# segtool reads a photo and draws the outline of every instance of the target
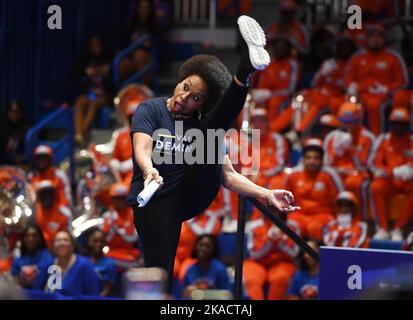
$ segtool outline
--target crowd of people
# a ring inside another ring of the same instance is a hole
[[[361,31],[341,31],[335,34],[327,28],[313,28],[311,38],[309,30],[296,18],[297,4],[294,0],[281,0],[278,7],[280,20],[274,21],[267,29],[267,47],[271,57],[271,64],[252,79],[247,117],[250,129],[259,129],[259,170],[248,177],[257,184],[274,189],[287,189],[293,193],[300,210],[281,218],[316,251],[321,245],[366,248],[372,239],[403,241],[403,249],[411,250],[413,242],[412,224],[413,210],[413,141],[411,130],[413,104],[412,73],[411,59],[391,48],[386,40],[386,28],[380,20],[383,14],[392,15],[386,6],[369,8],[368,1],[358,1],[368,15]],[[102,223],[86,232],[83,242],[73,236],[73,222],[78,215],[78,202],[71,187],[77,184],[53,164],[53,151],[48,145],[39,145],[34,150],[31,169],[26,177],[36,192],[34,213],[24,229],[7,227],[2,216],[0,220],[1,236],[7,239],[9,256],[0,261],[0,271],[11,275],[20,287],[72,296],[119,296],[120,277],[128,268],[144,266],[138,235],[133,224],[133,213],[127,202],[132,171],[130,131],[130,118],[139,101],[135,100],[124,109],[125,124],[114,141],[113,158],[107,163],[117,181],[95,197]],[[319,265],[256,209],[250,209],[246,226],[248,254],[243,266],[245,296],[251,299],[317,299]],[[238,213],[238,197],[222,187],[217,197],[210,207],[200,215],[183,223],[174,269],[176,284],[182,288],[179,298],[191,298],[192,291],[202,289],[232,289],[233,279],[231,268],[235,261],[219,256],[219,241],[221,233],[232,232]],[[92,37],[77,64],[76,71],[80,92],[75,102],[75,142],[84,147],[97,109],[113,98],[110,57],[101,38]],[[154,7],[159,2],[142,0],[136,6],[125,42],[129,44],[145,33],[158,36],[159,43],[145,43],[120,64],[120,75],[125,78],[150,60],[150,45],[161,46],[171,21],[163,15],[156,16]],[[1,129],[0,159],[3,164],[23,164],[24,138],[27,127],[23,106],[14,100],[7,108]],[[54,265],[60,266],[64,274],[61,288],[50,287],[48,269]],[[331,42],[324,43],[324,53],[320,54],[316,38],[330,33]],[[228,152],[237,152],[240,148],[238,139],[227,137]],[[315,70],[311,84],[305,84],[306,74],[311,69]],[[245,113],[234,126],[240,129],[245,119]],[[143,77],[143,82],[148,85],[153,74]],[[238,137],[244,135],[248,141],[248,130],[241,130]],[[241,163],[237,169],[247,168],[251,163]],[[296,150],[300,153],[299,159],[293,159]],[[7,177],[1,177],[0,182],[7,183]],[[250,151],[258,147],[250,143]]]

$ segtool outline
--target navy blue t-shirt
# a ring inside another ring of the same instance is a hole
[[[164,180],[164,186],[154,194],[153,199],[176,189],[183,177],[184,171],[184,165],[183,161],[175,161],[183,158],[186,152],[190,152],[193,148],[192,141],[193,137],[184,134],[191,128],[199,128],[200,124],[200,120],[195,118],[180,120],[175,120],[172,116],[167,108],[167,97],[161,97],[147,100],[140,104],[136,109],[132,119],[131,130],[131,138],[135,132],[141,132],[150,135],[153,139],[153,145],[152,158],[153,166],[157,169]],[[134,167],[130,193],[128,198],[128,202],[131,206],[137,203],[137,196],[143,189],[143,173],[137,164],[134,153],[134,146],[133,148],[132,159]],[[164,163],[160,163],[162,159]]]

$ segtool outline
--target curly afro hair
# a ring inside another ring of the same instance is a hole
[[[180,82],[189,76],[193,75],[197,75],[204,80],[208,87],[208,98],[201,111],[201,115],[204,116],[208,113],[219,100],[229,86],[232,79],[231,75],[224,64],[216,57],[211,55],[196,55],[184,61],[179,70],[179,80]]]

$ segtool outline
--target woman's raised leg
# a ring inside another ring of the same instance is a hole
[[[238,24],[241,37],[241,59],[234,78],[230,85],[222,97],[215,106],[208,114],[201,124],[201,130],[212,129],[221,129],[228,130],[235,120],[243,108],[248,90],[249,80],[252,73],[258,70],[262,70],[266,68],[270,62],[270,58],[268,53],[264,48],[266,44],[266,40],[264,32],[259,24],[253,19],[247,16],[242,16],[238,18]]]

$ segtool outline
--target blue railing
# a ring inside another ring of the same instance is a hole
[[[158,90],[156,72],[158,68],[157,58],[157,54],[156,45],[154,45],[156,40],[148,35],[144,35],[134,43],[116,55],[113,61],[113,77],[115,85],[119,89],[131,83],[137,82],[141,82],[141,78],[146,72],[151,71],[153,75],[152,80],[151,88],[156,94]],[[122,59],[126,58],[130,54],[137,49],[143,46],[146,41],[150,41],[151,45],[151,61],[135,73],[128,78],[124,80],[120,80],[119,75],[119,65]]]
[[[35,147],[41,144],[47,144],[54,150],[54,158],[55,164],[59,164],[63,160],[68,157],[70,161],[70,171],[72,182],[74,178],[74,149],[73,138],[74,134],[73,121],[73,108],[66,106],[61,106],[60,108],[51,113],[30,129],[26,135],[25,144],[26,148],[25,153],[26,160],[30,162]],[[67,131],[65,135],[60,140],[52,141],[45,141],[40,139],[41,132],[47,128],[53,128],[66,129]]]

